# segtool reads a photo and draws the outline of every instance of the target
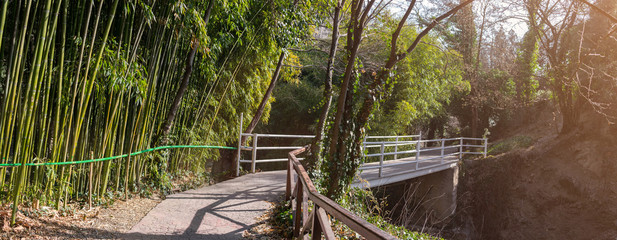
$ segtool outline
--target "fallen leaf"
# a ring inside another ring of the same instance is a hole
[[[6,219],[8,218],[4,218],[2,230],[5,232],[7,232],[11,230],[9,223],[10,222]]]

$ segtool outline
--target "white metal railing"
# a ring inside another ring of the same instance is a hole
[[[420,135],[414,135],[418,138],[414,140],[371,142],[364,142],[364,149],[376,148],[379,147],[379,152],[366,154],[367,151],[365,149],[365,164],[358,169],[361,170],[378,169],[378,176],[383,178],[383,168],[392,167],[411,164],[415,164],[412,169],[407,170],[414,171],[421,170],[438,166],[462,159],[464,154],[480,154],[486,157],[488,145],[488,138],[474,138],[462,137],[443,139],[438,139],[422,140]],[[398,146],[410,145],[414,145],[415,149],[399,151]],[[420,163],[430,161],[439,159],[439,161],[424,167],[419,167]],[[422,147],[427,143],[437,143],[438,147]],[[430,154],[429,156],[421,157],[424,152],[434,152],[440,152],[437,154]],[[465,151],[465,148],[470,148],[483,149],[480,151]],[[407,154],[411,156],[400,159],[397,157],[402,154]],[[388,146],[394,146],[394,151],[386,151]],[[459,155],[456,160],[450,159],[447,157]],[[368,163],[366,158],[378,158],[378,160],[369,160]],[[395,156],[390,160],[384,160],[389,156]],[[396,136],[387,136],[392,138]],[[373,164],[378,161],[377,165]],[[479,146],[478,142],[482,143]]]
[[[255,133],[251,134],[246,133],[242,133],[239,138],[239,147],[240,151],[238,151],[238,159],[236,172],[236,176],[239,176],[240,167],[240,163],[251,163],[251,172],[255,174],[256,164],[258,163],[281,162],[285,162],[289,159],[285,158],[257,159],[257,150],[293,150],[298,149],[304,147],[302,146],[258,146],[258,139],[263,138],[294,138],[298,139],[305,138],[311,139],[315,137],[312,135],[293,135],[271,134],[259,134]],[[240,146],[242,136],[243,137],[252,137],[252,146]],[[245,160],[241,159],[241,152],[242,151],[251,151],[251,160]],[[303,160],[303,158],[298,158],[298,160]]]
[[[379,169],[379,177],[383,177],[383,169],[387,167],[391,167],[409,164],[415,164],[414,170],[420,170],[432,167],[419,167],[419,163],[440,159],[439,165],[445,163],[447,157],[459,155],[458,160],[462,159],[464,154],[480,154],[486,157],[488,144],[488,138],[472,138],[462,137],[443,139],[438,139],[422,140],[420,135],[410,135],[406,136],[367,136],[363,145],[363,156],[366,160],[372,158],[378,158],[379,165],[370,165],[364,164],[358,170]],[[280,138],[313,139],[314,135],[294,135],[274,134],[242,133],[239,137],[238,153],[236,175],[239,175],[240,167],[240,163],[250,163],[251,167],[251,173],[255,172],[257,163],[286,162],[287,158],[257,159],[257,151],[270,150],[293,150],[301,148],[303,146],[258,146],[259,138]],[[252,146],[240,146],[242,137],[251,137]],[[241,151],[251,151],[251,159],[242,159]],[[438,151],[438,155],[432,154],[426,157],[421,157],[423,153]],[[422,147],[427,143],[438,143],[438,147]],[[483,149],[480,151],[476,151],[466,152],[464,148],[470,148]],[[370,148],[379,148],[378,152],[374,153],[367,153]],[[394,138],[394,141],[386,140],[378,142],[370,139],[387,139]],[[410,150],[399,150],[405,146],[412,146]],[[386,151],[390,147],[394,151]],[[389,160],[385,159],[390,156],[393,157]],[[366,163],[375,163],[370,160]],[[453,149],[457,149],[453,152],[449,152]],[[401,155],[408,157],[400,158]],[[480,141],[481,145],[476,144]],[[415,140],[408,140],[415,138]]]
[[[486,158],[488,142],[487,138],[473,138],[461,137],[445,139],[438,139],[422,140],[421,133],[417,135],[391,136],[367,136],[363,145],[363,158],[370,160],[359,168],[358,170],[379,169],[379,177],[382,177],[384,168],[409,164],[415,164],[414,170],[422,170],[430,167],[419,167],[419,163],[439,159],[440,159],[439,165],[444,163],[446,157],[458,155],[461,160],[464,154],[483,154]],[[250,163],[252,173],[255,173],[257,163],[287,162],[289,158],[284,158],[286,154],[281,154],[281,158],[257,159],[257,151],[292,150],[302,148],[302,146],[258,146],[259,139],[266,138],[282,138],[305,139],[314,139],[314,135],[261,134],[258,133],[241,133],[238,137],[238,152],[236,166],[236,176],[240,176],[240,163]],[[251,137],[251,146],[241,146],[242,138]],[[430,155],[431,157],[420,157],[424,152],[439,151],[439,155]],[[242,159],[242,151],[251,151],[251,159]],[[464,152],[465,147],[478,148],[483,148],[483,151]],[[432,142],[439,143],[439,147],[421,147]],[[380,165],[372,165],[375,161],[370,161],[377,157]],[[448,152],[452,149],[457,149],[457,152]],[[449,142],[452,143],[456,141],[455,144],[445,145]],[[482,141],[482,145],[477,145],[478,141]],[[242,120],[241,118],[240,129],[242,129]],[[379,150],[370,150],[373,148],[379,148]],[[297,160],[303,160],[302,157]],[[389,157],[393,158],[388,160]]]

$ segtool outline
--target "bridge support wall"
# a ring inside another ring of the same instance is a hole
[[[373,189],[379,197],[387,196],[389,209],[393,214],[392,218],[396,223],[412,227],[418,224],[422,225],[427,219],[429,223],[436,223],[450,216],[455,212],[459,170],[457,165],[457,167],[452,168],[404,181],[383,186]]]

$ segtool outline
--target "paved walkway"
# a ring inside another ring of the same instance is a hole
[[[210,186],[171,195],[153,209],[122,238],[129,239],[240,239],[243,232],[254,226],[257,222],[256,218],[260,216],[271,206],[267,201],[273,201],[284,194],[286,171],[274,171],[246,175]]]

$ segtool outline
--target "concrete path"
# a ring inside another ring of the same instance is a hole
[[[286,171],[274,171],[246,175],[210,186],[171,195],[153,209],[122,238],[130,239],[242,239],[242,232],[254,226],[257,222],[256,218],[260,216],[271,206],[267,201],[273,201],[284,194]]]

